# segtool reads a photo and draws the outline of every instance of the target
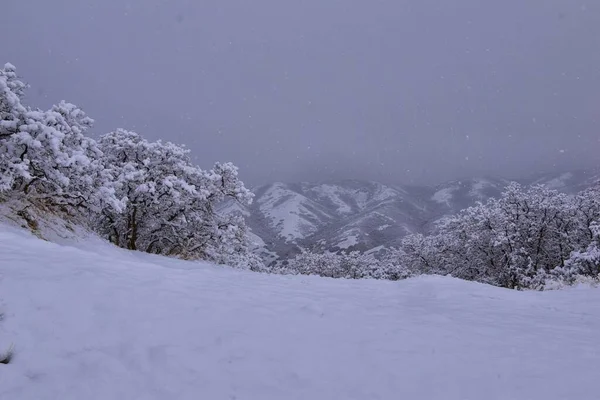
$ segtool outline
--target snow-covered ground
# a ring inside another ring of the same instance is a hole
[[[59,245],[37,239],[24,232],[0,224],[0,305],[5,318],[0,323],[0,347],[16,346],[15,362],[0,366],[0,400],[185,399],[236,400],[328,399],[501,400],[599,399],[600,353],[600,290],[584,287],[552,292],[516,292],[440,277],[426,277],[399,282],[333,280],[313,277],[268,276],[202,264],[183,262],[116,249],[98,240],[88,239],[76,245]]]

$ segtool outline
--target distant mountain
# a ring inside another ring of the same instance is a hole
[[[600,181],[600,169],[595,169],[593,170],[578,170],[557,174],[541,174],[533,177],[522,183],[531,185],[534,184],[541,184],[553,189],[568,193],[576,193],[587,188]]]
[[[256,196],[253,205],[246,209],[231,204],[227,206],[228,211],[236,210],[244,214],[251,229],[257,252],[270,261],[297,253],[301,248],[317,250],[339,251],[346,250],[376,251],[384,247],[397,245],[404,236],[411,233],[426,232],[432,228],[434,222],[445,215],[453,214],[476,203],[500,195],[510,180],[499,178],[488,177],[450,181],[434,187],[424,186],[387,185],[370,181],[347,180],[322,183],[302,183],[288,184],[279,182],[259,187],[254,190]],[[568,193],[575,193],[600,180],[600,171],[574,171],[560,174],[546,174],[534,176],[519,182],[525,185],[541,184]]]

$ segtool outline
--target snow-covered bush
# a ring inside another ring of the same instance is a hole
[[[23,179],[29,176],[27,164],[25,160],[25,153],[22,158],[23,148],[19,153],[13,139],[19,132],[19,127],[23,124],[25,115],[28,110],[21,103],[26,86],[23,82],[19,80],[14,66],[10,64],[6,64],[0,70],[0,172],[0,192],[6,192],[12,189],[16,182],[19,178]]]
[[[96,225],[99,231],[115,244],[128,249],[192,259],[201,259],[253,269],[261,269],[260,261],[250,253],[247,233],[243,218],[218,214],[215,210],[216,205],[229,197],[246,205],[252,201],[252,195],[238,178],[237,168],[231,164],[217,164],[210,170],[203,170],[191,163],[188,149],[169,142],[149,142],[136,133],[124,130],[118,130],[102,137],[99,141],[100,149],[105,155],[103,159],[105,171],[111,174],[115,185],[117,197],[124,199],[125,207],[123,212],[108,208],[103,209],[98,218]]]
[[[27,110],[21,103],[27,85],[22,82],[18,77],[16,73],[16,68],[11,64],[7,63],[0,70],[0,138],[6,138],[16,133],[20,124],[21,118]]]
[[[526,189],[515,183],[507,187],[501,198],[488,200],[485,204],[478,204],[455,215],[444,218],[437,224],[436,231],[430,236],[412,235],[405,238],[401,246],[403,263],[412,269],[424,273],[449,274],[459,278],[487,283],[503,287],[521,289],[526,288],[541,289],[551,280],[575,281],[578,276],[598,277],[597,238],[594,222],[600,215],[600,203],[597,189],[592,189],[571,197],[539,185]]]
[[[412,234],[403,238],[401,242],[400,249],[388,253],[386,257],[392,264],[401,265],[419,274],[428,274],[439,273],[441,269],[438,251],[442,246],[441,240],[443,236],[426,236],[422,234]]]
[[[358,257],[355,253],[348,255],[340,255],[333,253],[327,253],[319,254],[315,253],[303,252],[290,261],[288,265],[288,269],[299,274],[308,275],[316,275],[333,278],[360,278],[364,277],[364,273],[360,268]]]
[[[405,279],[422,274],[432,273],[425,268],[423,269],[417,269],[408,261],[406,253],[401,249],[393,248],[386,250],[382,257],[376,261],[376,267],[372,273],[372,277],[376,279],[397,280]]]
[[[591,222],[590,229],[592,233],[592,239],[587,248],[572,252],[570,258],[565,261],[564,266],[557,267],[550,279],[553,279],[570,284],[576,283],[582,276],[592,278],[597,281],[600,280],[600,222]]]
[[[7,64],[0,71],[0,172],[0,191],[7,195],[25,195],[28,200],[39,202],[45,206],[55,207],[69,211],[79,211],[83,209],[91,209],[95,211],[108,207],[118,208],[121,206],[114,195],[110,178],[105,172],[101,161],[102,155],[94,140],[85,136],[85,131],[92,126],[93,120],[87,117],[84,112],[73,104],[62,102],[46,111],[36,110],[24,106],[21,102],[25,86],[17,77],[14,66]]]
[[[7,64],[0,71],[0,195],[5,201],[9,198],[23,204],[22,212],[27,223],[35,224],[25,212],[30,205],[79,215],[91,220],[94,227],[114,243],[125,248],[159,254],[206,260],[257,270],[263,270],[262,262],[250,253],[247,232],[243,217],[222,215],[215,212],[215,206],[227,197],[248,205],[253,196],[238,178],[237,168],[229,163],[215,165],[213,169],[205,171],[190,163],[187,150],[171,143],[148,142],[135,133],[122,130],[110,133],[97,142],[86,135],[94,121],[75,105],[63,101],[46,111],[32,109],[21,103],[26,86],[18,77],[14,66]]]
[[[376,259],[370,255],[363,254],[357,251],[339,254],[333,253],[315,253],[304,251],[277,268],[275,272],[286,274],[319,275],[324,277],[352,279],[380,279],[393,280],[404,279],[412,275],[409,271],[403,268],[398,262],[398,260],[394,253],[381,260]]]

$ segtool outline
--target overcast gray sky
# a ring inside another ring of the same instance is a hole
[[[596,0],[359,0],[3,0],[0,9],[0,63],[10,61],[31,86],[28,103],[45,108],[62,99],[78,104],[96,121],[94,135],[122,127],[135,130],[151,139],[161,138],[187,144],[200,165],[207,168],[216,160],[236,162],[248,183],[339,178],[366,178],[391,182],[433,183],[468,175],[499,174],[512,177],[557,168],[587,167],[600,158],[600,3]]]

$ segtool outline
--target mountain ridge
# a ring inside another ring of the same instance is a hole
[[[419,185],[391,185],[373,181],[351,179],[292,183],[276,182],[254,188],[255,200],[252,205],[245,209],[236,208],[246,216],[247,223],[253,233],[256,250],[269,262],[295,255],[302,249],[317,251],[376,251],[381,248],[397,245],[404,236],[413,233],[427,233],[439,218],[455,213],[480,201],[498,197],[510,182],[516,181],[525,186],[540,184],[570,194],[580,191],[600,180],[600,169],[567,171],[560,173],[537,174],[524,179],[514,180],[491,176],[453,180],[435,186]],[[228,206],[230,212],[236,206]]]

